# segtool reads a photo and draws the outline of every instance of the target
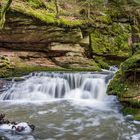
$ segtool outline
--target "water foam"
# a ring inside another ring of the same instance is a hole
[[[28,100],[32,101],[41,100],[43,101],[53,99],[95,99],[101,101],[103,100],[106,95],[106,89],[107,85],[106,80],[107,75],[100,74],[86,73],[35,73],[27,77],[25,81],[15,82],[14,83],[10,89],[4,92],[0,95],[0,100]]]

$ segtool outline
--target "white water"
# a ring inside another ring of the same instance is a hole
[[[115,72],[118,71],[118,67],[116,66],[110,66],[109,71]]]
[[[62,98],[67,99],[67,98],[74,99],[90,99],[103,100],[106,95],[106,88],[107,84],[105,80],[107,76],[102,74],[103,75],[88,73],[73,73],[75,74],[69,73],[62,74],[60,73],[35,73],[28,77],[25,81],[19,82],[15,82],[11,88],[7,91],[0,95],[0,100],[33,100],[31,101],[40,100],[46,100],[58,98]]]

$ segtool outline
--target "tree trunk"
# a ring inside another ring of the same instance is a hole
[[[88,3],[88,18],[90,18],[91,6],[91,2],[90,4],[91,0],[89,0]]]
[[[107,7],[108,3],[108,0],[104,0],[104,7]]]
[[[10,6],[12,2],[12,0],[7,0],[7,2],[2,8],[0,18],[0,29],[2,29],[4,25],[6,19],[5,18],[6,13]]]
[[[59,17],[59,0],[55,0],[56,13],[56,16]]]

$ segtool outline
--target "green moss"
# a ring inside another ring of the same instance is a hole
[[[77,20],[79,19],[75,20],[69,20],[65,18],[67,17],[63,18],[61,16],[60,20],[60,24],[64,25],[68,27],[72,27],[80,25],[82,25],[82,20]]]
[[[8,70],[4,68],[0,68],[0,78],[4,78],[8,76],[9,74]]]
[[[140,51],[140,42],[136,43],[134,43],[133,42],[132,47],[134,51],[133,53],[140,53],[137,51]]]
[[[136,42],[132,44],[134,45],[132,46],[140,46],[140,42]]]
[[[137,33],[140,32],[140,30],[138,26],[136,25],[132,25],[132,27],[133,33]]]
[[[7,12],[12,2],[12,0],[9,0],[5,1],[5,2],[0,11],[0,29],[2,29],[4,25],[5,21],[6,12]]]
[[[97,54],[112,55],[123,56],[127,57],[130,56],[131,52],[131,50],[128,44],[128,41],[130,29],[130,25],[124,24],[115,23],[110,26],[109,26],[102,30],[95,30],[91,35],[91,43],[93,52]]]
[[[13,77],[17,77],[29,74],[29,73],[34,72],[46,71],[47,72],[52,71],[50,72],[55,71],[59,72],[57,71],[64,72],[80,72],[85,71],[83,72],[88,71],[98,71],[101,69],[99,68],[52,68],[48,67],[34,66],[25,66],[21,67],[17,67],[9,69],[0,69],[0,77],[3,78]]]
[[[140,120],[140,109],[136,108],[128,107],[124,107],[123,110],[124,115],[133,115],[134,116],[134,120]]]
[[[0,56],[0,77],[7,77],[8,75],[8,71],[12,69],[13,67],[10,61],[7,57],[3,56]]]
[[[120,101],[124,104],[125,107],[124,111],[125,113],[134,115],[135,119],[140,119],[140,110],[137,108],[140,108],[140,102],[139,98],[140,98],[139,92],[140,80],[139,82],[140,78],[139,76],[140,70],[140,53],[137,52],[137,53],[133,55],[133,56],[129,58],[124,62],[121,64],[120,69],[117,73],[116,75],[110,83],[108,87],[108,93],[110,94],[114,94],[118,96]],[[135,72],[137,72],[137,76],[136,77]]]
[[[54,3],[48,2],[44,4],[46,5],[46,6],[49,11],[52,12],[56,10],[55,5]]]
[[[104,69],[109,69],[109,67],[108,63],[106,63],[104,59],[101,57],[96,56],[94,60],[95,60],[95,61],[99,66],[100,67]]]
[[[48,10],[40,9],[34,9],[31,7],[27,5],[21,5],[20,3],[16,3],[13,8],[15,10],[21,13],[23,13],[36,18],[42,21],[43,22],[50,24],[53,23],[53,24],[57,23],[57,21],[55,13],[50,13],[46,11]]]
[[[67,3],[67,1],[65,2],[63,1],[59,3],[59,12],[57,16],[56,7],[54,1],[36,0],[25,0],[23,1],[17,0],[13,2],[15,4],[12,4],[11,9],[36,18],[40,20],[45,23],[55,24],[73,27],[78,26],[94,25],[99,26],[97,27],[103,26],[106,24],[111,24],[112,22],[112,20],[109,11],[108,13],[108,9],[103,6],[104,1],[100,2],[93,2],[91,10],[91,18],[87,18],[87,10],[84,6],[85,2],[79,1],[75,6],[75,1],[73,0],[68,2],[68,5],[65,3]],[[85,10],[85,16],[80,17],[82,16],[79,13],[80,10],[84,8]],[[66,7],[68,6],[70,8],[68,8]],[[51,14],[51,18],[50,16]]]
[[[0,56],[0,68],[10,68],[11,66],[10,62],[8,58],[4,56]]]
[[[116,74],[114,78],[110,83],[108,87],[108,92],[115,93],[113,94],[119,95],[124,94],[128,87],[130,87],[129,83],[126,78],[125,76],[128,71],[130,70],[134,70],[134,68],[135,68],[138,61],[140,61],[140,54],[135,54],[137,55],[134,55],[121,64],[120,69]],[[132,84],[131,85],[132,87]]]
[[[101,69],[99,65],[93,60],[91,64],[93,66],[94,66],[96,71],[99,71]]]
[[[120,71],[118,71],[115,76],[110,82],[107,90],[107,93],[110,94],[118,95],[120,98],[124,92],[125,91],[127,90],[127,86],[124,82],[122,78],[121,80],[122,72]]]
[[[27,3],[33,7],[38,8],[43,6],[44,4],[42,0],[26,0],[26,2],[29,2]]]
[[[72,65],[68,64],[63,65],[64,68],[69,71],[101,71],[101,69],[97,63],[93,60],[90,61],[86,63],[84,63],[80,66],[76,65]]]
[[[128,0],[128,3],[134,5],[138,6],[139,4],[140,6],[140,1],[138,0]]]
[[[140,54],[140,49],[138,49],[135,53],[135,55]]]
[[[128,59],[123,63],[121,65],[121,70],[125,72],[125,71],[130,70],[130,69],[135,67],[136,66],[138,61],[140,61],[140,54],[136,54],[134,55]]]
[[[105,57],[105,62],[111,66],[114,65],[120,66],[121,63],[127,59],[128,58],[119,58],[118,56],[118,59],[116,58]]]
[[[102,19],[103,23],[110,24],[112,23],[112,20],[109,14],[104,14],[106,15],[102,16]]]
[[[54,9],[52,4],[46,5],[49,10],[41,8],[36,8],[36,9],[28,5],[19,3],[18,2],[13,5],[15,6],[12,6],[12,10],[13,9],[21,13],[34,17],[40,20],[45,23],[50,24],[55,24],[64,26],[68,27],[72,27],[81,25],[83,24],[82,20],[78,19],[74,20],[71,19],[71,16],[70,18],[66,17],[62,17],[62,16],[59,18],[56,17],[56,12],[52,10],[54,10]],[[52,12],[49,11],[51,8]]]
[[[139,101],[136,99],[129,99],[128,101],[132,108],[133,107],[134,108],[135,107],[136,108],[140,108],[140,101]]]

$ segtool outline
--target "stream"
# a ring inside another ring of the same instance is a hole
[[[18,81],[14,79],[8,89],[7,89],[0,94],[0,107],[1,113],[5,113],[7,118],[12,121],[23,122],[29,122],[35,125],[36,128],[32,135],[19,135],[13,134],[9,132],[4,132],[0,129],[0,136],[4,137],[7,140],[140,140],[140,122],[134,121],[130,115],[124,116],[121,112],[122,107],[119,102],[115,96],[107,96],[106,91],[107,87],[110,80],[113,76],[113,72],[107,71],[106,72],[96,73],[92,72],[70,73],[57,72],[59,73],[51,72],[35,72],[20,78],[22,79]]]

